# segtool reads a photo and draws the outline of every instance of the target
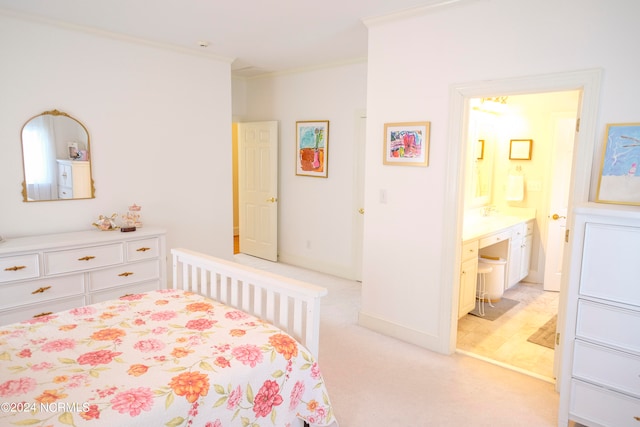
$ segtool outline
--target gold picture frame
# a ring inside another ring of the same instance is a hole
[[[484,159],[485,140],[477,140],[476,147],[476,160],[480,160]]]
[[[388,165],[417,166],[428,166],[430,122],[429,121],[417,122],[385,123],[384,128],[384,143],[383,164]]]
[[[531,160],[532,151],[532,147],[533,139],[511,139],[510,142],[509,160]]]

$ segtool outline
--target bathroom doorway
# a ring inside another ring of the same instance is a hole
[[[461,317],[458,322],[456,347],[458,351],[553,382],[556,375],[554,367],[554,341],[559,303],[559,288],[555,291],[546,290],[545,281],[546,253],[562,254],[564,243],[548,238],[548,229],[557,225],[551,217],[559,198],[564,200],[563,221],[566,217],[566,207],[568,203],[575,136],[575,126],[580,104],[580,90],[566,91],[508,95],[471,99],[467,129],[468,153],[474,153],[466,162],[463,215],[470,215],[473,210],[481,209],[494,215],[513,215],[521,209],[533,209],[535,213],[531,250],[529,274],[520,282],[506,289],[501,302],[486,310],[499,310],[500,316],[478,316],[477,309]],[[529,159],[512,159],[510,155],[511,140],[531,142]],[[512,198],[507,183],[512,176],[519,176],[523,185],[521,197]],[[483,151],[480,155],[474,148],[481,140]],[[555,169],[562,173],[554,176],[549,173]],[[493,105],[494,98],[500,105]],[[552,266],[557,269],[561,262]],[[542,335],[547,339],[536,339]]]

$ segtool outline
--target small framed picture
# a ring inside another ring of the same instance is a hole
[[[80,154],[78,148],[78,143],[69,143],[67,144],[68,148],[68,155],[70,160],[76,160],[80,158]]]
[[[327,178],[328,174],[327,166],[328,158],[328,149],[329,121],[296,121],[296,175]]]
[[[484,157],[484,150],[485,140],[478,140],[476,146],[476,159],[478,160],[482,160]]]
[[[386,123],[384,126],[384,152],[383,163],[389,165],[418,166],[428,166],[428,160],[430,122],[406,122],[402,123]]]
[[[623,123],[621,124],[608,124],[605,133],[604,150],[597,191],[596,202],[631,205],[640,205],[640,123]]]
[[[532,139],[510,139],[510,143],[509,160],[531,160],[532,148]]]

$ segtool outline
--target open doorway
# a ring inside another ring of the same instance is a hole
[[[525,239],[514,236],[501,244],[505,247],[500,297],[493,299],[494,305],[485,304],[485,309],[481,314],[478,300],[475,309],[461,317],[458,322],[457,347],[458,351],[486,359],[550,381],[554,380],[554,350],[559,298],[559,286],[552,289],[545,284],[545,268],[549,263],[546,254],[562,255],[563,239],[554,234],[549,238],[549,225],[556,225],[551,212],[561,211],[564,222],[568,202],[576,124],[580,99],[579,90],[470,99],[468,132],[469,152],[475,154],[466,158],[463,236],[475,235],[479,226],[499,222],[491,231],[492,235],[514,230],[513,225],[505,226],[501,218],[521,216],[523,220],[530,219]],[[526,143],[527,153],[523,156],[513,156],[514,143]],[[524,265],[525,272],[515,274],[510,270]],[[490,274],[488,281],[501,282],[496,274]],[[480,253],[492,252],[490,246],[480,249]],[[551,265],[557,272],[560,265],[556,262]],[[490,259],[479,265],[489,265]],[[520,188],[514,188],[515,183],[520,184]]]
[[[504,96],[578,90],[580,94],[579,111],[579,127],[572,161],[571,180],[567,210],[567,230],[572,227],[573,206],[590,201],[590,197],[592,178],[595,131],[601,76],[601,70],[583,70],[570,72],[496,80],[489,80],[452,87],[450,94],[451,120],[450,135],[452,143],[450,147],[451,156],[455,161],[456,168],[449,185],[454,198],[448,201],[446,210],[454,219],[445,223],[445,228],[449,229],[456,237],[455,252],[451,253],[452,280],[451,295],[452,309],[446,323],[449,328],[449,348],[451,352],[456,351],[458,316],[458,307],[460,292],[460,263],[463,246],[462,226],[464,215],[464,186],[462,181],[465,177],[465,161],[469,155],[466,140],[470,99],[492,96]],[[567,281],[563,277],[559,298],[557,327],[559,332],[563,330],[565,319]],[[565,244],[563,250],[563,268],[567,271],[571,247]],[[561,345],[556,344],[555,353],[557,367],[563,350]],[[559,368],[556,377],[561,375]]]

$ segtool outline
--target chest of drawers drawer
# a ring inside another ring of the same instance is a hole
[[[573,373],[574,377],[593,383],[604,385],[605,387],[617,390],[634,396],[640,399],[640,356],[614,350],[601,346],[583,342],[578,339],[574,347],[574,352],[575,362],[573,366]],[[602,362],[606,360],[606,364]]]
[[[50,275],[80,271],[120,264],[124,262],[123,247],[123,243],[115,243],[115,244],[87,247],[76,249],[57,251],[45,252],[44,256],[45,274]]]
[[[82,274],[44,279],[26,282],[22,282],[0,285],[0,309],[4,309],[12,307],[35,303],[78,295],[84,294],[84,280]]]
[[[640,312],[584,300],[578,301],[578,310],[576,330],[576,337],[630,351],[640,353]]]
[[[580,419],[586,419],[595,422],[599,425],[604,426],[629,427],[635,427],[640,424],[638,418],[640,415],[640,400],[623,394],[614,392],[600,387],[593,386],[578,380],[572,380],[571,385],[571,400],[569,406],[570,413],[578,415]]]
[[[159,283],[158,279],[153,281],[145,282],[128,286],[115,288],[111,288],[105,291],[95,292],[90,295],[90,301],[87,302],[91,304],[113,299],[117,299],[128,295],[137,294],[159,289]]]
[[[0,283],[12,281],[36,278],[40,276],[39,265],[39,259],[38,254],[27,254],[23,255],[0,257]]]
[[[119,266],[90,272],[89,277],[89,291],[96,291],[149,280],[157,279],[160,275],[158,260],[151,260],[142,262],[123,265]]]
[[[154,258],[158,257],[160,251],[159,238],[149,238],[151,239],[146,239],[127,242],[126,245],[127,261],[130,262]]]
[[[10,310],[0,312],[0,325],[4,325],[27,320],[38,321],[34,319],[58,312],[59,311],[67,310],[85,305],[85,299],[84,295],[72,297],[25,306]]]

